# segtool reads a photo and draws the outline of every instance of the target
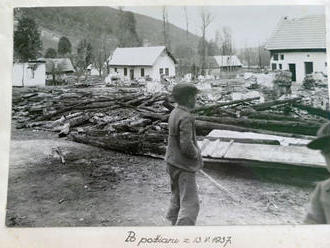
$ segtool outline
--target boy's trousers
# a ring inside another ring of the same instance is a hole
[[[195,172],[191,172],[180,169],[169,164],[167,164],[167,171],[170,177],[171,192],[171,196],[170,207],[167,214],[166,218],[172,222],[172,225],[195,225],[199,210],[199,201],[196,180],[195,176]]]

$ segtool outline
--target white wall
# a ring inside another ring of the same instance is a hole
[[[159,69],[163,67],[163,72],[165,75],[165,68],[169,68],[169,76],[175,76],[175,65],[173,60],[164,52],[157,58],[157,59],[152,67],[150,66],[144,66],[146,67],[138,66],[134,67],[124,66],[111,66],[110,69],[110,74],[116,73],[115,72],[115,68],[117,68],[117,72],[120,76],[124,77],[124,68],[127,68],[127,76],[129,79],[130,75],[130,69],[134,69],[134,78],[137,78],[136,79],[141,77],[141,68],[144,68],[144,77],[150,76],[153,80],[158,81],[160,81],[160,76]]]
[[[124,68],[127,68],[127,74],[126,76],[129,80],[130,76],[130,70],[133,69],[134,69],[134,79],[141,78],[141,68],[144,68],[144,77],[146,77],[149,75],[151,78],[153,74],[153,70],[152,67],[138,67],[120,66],[113,66],[115,67],[110,67],[110,74],[114,74],[115,72],[115,68],[117,68],[117,73],[122,77],[124,77]]]
[[[282,64],[282,70],[289,70],[289,65],[287,64],[296,64],[296,82],[301,84],[305,76],[305,67],[304,62],[313,62],[313,72],[322,72],[326,74],[327,74],[327,68],[325,65],[326,60],[327,62],[326,53],[327,52],[285,52],[283,53],[278,53],[278,60],[276,61],[273,60],[273,55],[270,62],[271,67],[273,63],[277,64],[277,69],[279,69],[279,64]],[[281,54],[285,55],[284,56],[284,60],[281,60]]]
[[[13,86],[45,86],[46,78],[46,68],[45,63],[37,63],[37,65],[38,65],[35,71],[28,67],[35,65],[36,63],[15,63],[13,66]],[[24,74],[23,71],[23,67],[24,69]]]
[[[175,72],[175,64],[173,60],[164,52],[157,58],[153,66],[153,76],[152,78],[157,81],[161,80],[160,79],[160,71],[159,73],[160,68],[163,68],[163,74],[165,74],[165,68],[169,68],[169,76],[172,77],[176,75]]]

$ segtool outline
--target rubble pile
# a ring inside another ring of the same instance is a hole
[[[82,88],[73,86],[63,86],[65,87],[27,88],[13,88],[13,99],[12,116],[17,128],[31,128],[35,130],[45,130],[57,132],[60,137],[66,137],[74,141],[133,154],[161,156],[165,153],[168,132],[167,123],[170,112],[175,106],[169,94],[170,90],[153,93],[146,91],[145,87],[98,87],[94,86]],[[209,90],[205,89],[197,98],[197,108],[193,111],[196,121],[197,135],[204,136],[214,129],[261,133],[288,137],[307,138],[315,135],[320,125],[329,118],[329,112],[305,105],[305,99],[299,96],[271,101],[266,101],[258,94],[247,95],[244,99],[239,98],[232,100],[231,92]]]
[[[155,154],[163,154],[167,130],[167,117],[173,105],[169,102],[167,94],[161,93],[155,94],[145,93],[138,89],[134,88],[84,88],[64,87],[62,88],[14,88],[13,93],[13,119],[17,124],[16,128],[30,128],[58,132],[60,137],[67,137],[76,141],[98,146],[105,148],[117,150],[135,154],[147,154],[149,151]]]
[[[318,108],[323,110],[325,111],[329,110],[329,97],[328,84],[327,77],[322,73],[315,73],[307,75],[306,76],[302,85],[296,90],[296,94],[298,94],[304,97],[304,105],[311,106],[314,108]]]
[[[289,71],[277,71],[275,74],[275,76],[273,82],[273,86],[275,93],[276,96],[279,97],[283,95],[289,95],[292,93],[291,88],[292,83],[291,76],[291,72]]]

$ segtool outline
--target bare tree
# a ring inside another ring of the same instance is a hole
[[[100,38],[95,41],[94,40],[95,47],[94,52],[95,50],[94,56],[94,60],[93,64],[98,71],[100,78],[102,75],[102,71],[105,72],[106,70],[106,74],[109,74],[109,60],[108,60],[112,50],[114,50],[114,42],[111,42],[110,36],[106,33],[104,32],[101,36]]]
[[[261,53],[260,48],[261,50],[260,42],[258,42],[258,63],[260,70],[262,66],[262,60]]]
[[[168,49],[170,49],[170,45],[169,30],[168,14],[167,7],[165,6],[163,6],[162,9],[163,28],[163,32],[164,44]]]
[[[223,27],[222,31],[223,35],[223,40],[222,49],[223,55],[232,55],[233,53],[232,35],[231,29],[228,27]]]
[[[247,63],[248,68],[250,67],[251,63],[251,55],[250,48],[248,48],[246,43],[245,42],[244,54],[243,52],[244,56],[244,57]]]
[[[208,26],[212,23],[213,19],[213,17],[210,12],[207,11],[203,8],[202,8],[200,13],[201,21],[202,43],[201,46],[201,62],[202,74],[205,75],[206,61],[207,48],[206,47],[206,31]]]
[[[189,29],[189,25],[188,14],[186,6],[183,7],[184,11],[186,24],[186,39],[188,39]]]

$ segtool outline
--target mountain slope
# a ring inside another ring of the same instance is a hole
[[[50,47],[57,48],[58,39],[62,36],[68,36],[75,50],[79,41],[84,38],[98,39],[104,31],[108,34],[108,38],[115,48],[118,41],[117,37],[119,32],[126,27],[119,27],[119,10],[109,7],[48,7],[46,8],[20,8],[19,12],[34,19],[40,27],[44,51]],[[143,15],[135,14],[136,24],[136,29],[139,37],[145,44],[152,45],[159,45],[163,44],[162,21]],[[186,31],[171,24],[169,28],[171,43],[171,50],[174,51],[177,46],[184,44],[193,48],[196,52],[199,37],[190,33],[186,38]]]

